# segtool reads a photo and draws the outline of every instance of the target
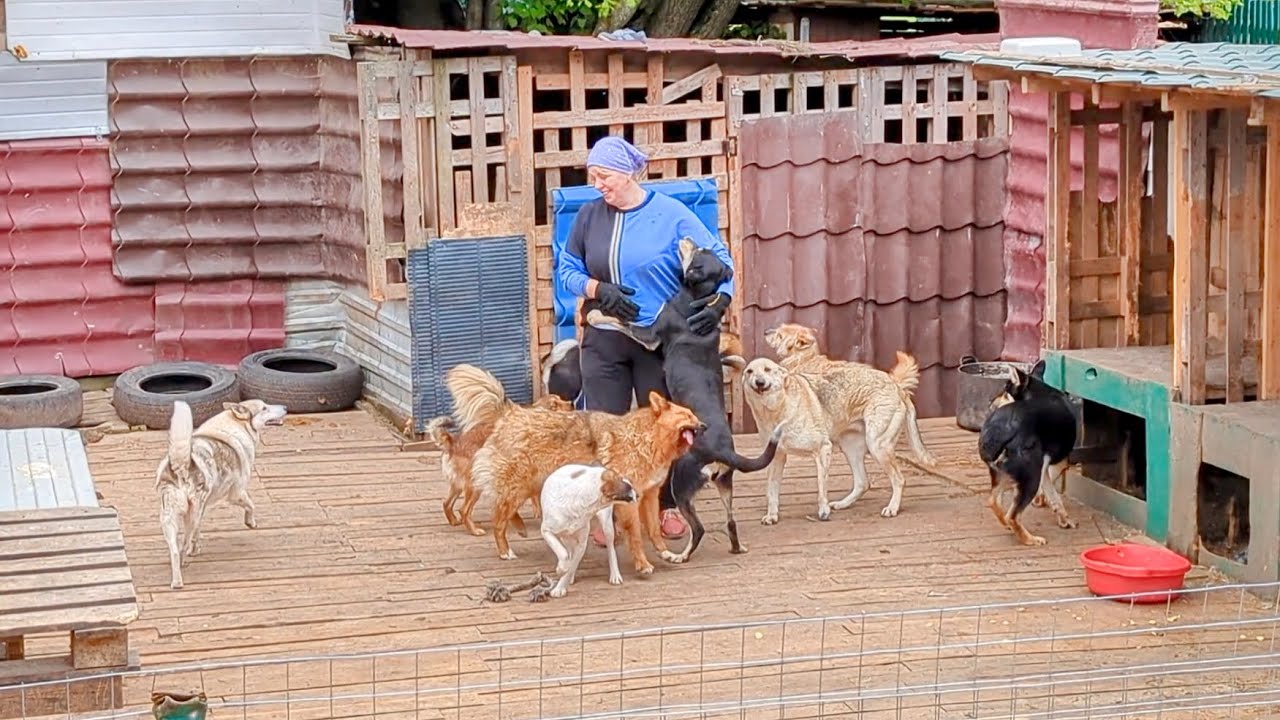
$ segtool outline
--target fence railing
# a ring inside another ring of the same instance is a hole
[[[1280,704],[1280,650],[1276,647],[1280,583],[1192,588],[1177,600],[1146,604],[1091,598],[989,604],[713,625],[688,625],[552,639],[532,639],[403,651],[231,661],[145,669],[108,676],[120,690],[116,709],[52,716],[98,720],[152,717],[151,693],[205,692],[211,718],[311,720],[335,718],[805,718],[1178,718],[1249,717]],[[65,680],[0,687],[0,706],[11,709],[5,717],[40,718],[21,709],[73,691]]]
[[[1244,0],[1226,20],[1207,19],[1202,27],[1201,42],[1223,42],[1247,44],[1273,44],[1280,43],[1280,0]]]

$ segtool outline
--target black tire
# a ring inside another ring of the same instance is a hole
[[[240,401],[240,389],[238,379],[234,372],[216,365],[200,362],[161,362],[133,368],[120,375],[115,382],[112,404],[121,420],[131,425],[144,425],[150,429],[169,429],[174,401],[183,400],[191,407],[193,423],[197,426],[222,411],[224,403]]]
[[[243,397],[247,399],[257,398],[271,404],[283,404],[291,414],[325,413],[352,408],[362,395],[364,381],[363,370],[354,360],[335,353],[301,349],[284,348],[261,351],[247,356],[241,361],[238,372]]]
[[[54,375],[14,375],[0,377],[0,429],[43,428],[73,428],[79,425],[83,414],[83,393],[80,385],[75,379]]]

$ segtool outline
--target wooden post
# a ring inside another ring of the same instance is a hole
[[[387,299],[386,288],[386,263],[385,250],[386,242],[383,210],[380,133],[378,122],[378,100],[376,90],[375,64],[371,62],[358,62],[356,67],[359,92],[358,99],[358,108],[361,124],[361,174],[363,194],[363,209],[366,238],[366,270],[369,296],[375,302],[381,302]]]
[[[424,247],[426,243],[425,222],[419,144],[419,130],[417,118],[417,86],[413,74],[414,60],[411,56],[400,61],[396,75],[400,114],[401,153],[403,165],[402,185],[403,203],[404,240],[408,250]]]
[[[1263,287],[1259,393],[1259,399],[1266,400],[1280,399],[1280,117],[1273,114],[1267,128],[1267,146],[1265,175]]]
[[[1245,293],[1248,280],[1248,263],[1254,251],[1250,247],[1251,234],[1248,229],[1246,207],[1248,175],[1247,170],[1248,149],[1247,144],[1248,111],[1224,110],[1222,114],[1225,122],[1224,143],[1227,186],[1225,190],[1225,231],[1221,234],[1225,241],[1226,296],[1225,300],[1226,398],[1227,402],[1240,402],[1244,401],[1245,379],[1243,369],[1243,360],[1246,347],[1245,331],[1247,314]]]
[[[1208,267],[1208,200],[1207,111],[1177,109],[1174,113],[1175,180],[1177,191],[1175,196],[1176,214],[1174,240],[1174,355],[1173,400],[1195,405],[1205,403]]]
[[[1069,326],[1070,314],[1070,274],[1069,217],[1071,174],[1070,153],[1070,94],[1063,92],[1049,93],[1047,179],[1046,205],[1047,211],[1045,238],[1046,248],[1046,272],[1045,314],[1042,334],[1044,346],[1049,349],[1068,349],[1070,344]]]
[[[1122,120],[1120,128],[1120,159],[1119,212],[1120,216],[1119,237],[1119,253],[1120,265],[1119,294],[1122,322],[1118,343],[1122,346],[1141,345],[1139,298],[1142,235],[1141,231],[1144,165],[1143,160],[1144,143],[1142,138],[1143,106],[1137,102],[1125,102],[1122,108]]]
[[[533,68],[527,65],[516,68],[516,90],[514,98],[518,111],[517,129],[507,129],[513,135],[517,151],[512,154],[521,169],[518,177],[527,178],[527,182],[522,180],[522,189],[519,201],[521,211],[526,220],[527,250],[528,293],[530,333],[530,347],[533,375],[534,399],[541,397],[544,389],[540,381],[542,374],[540,345],[541,341],[538,300],[540,281],[538,275],[536,217],[534,186],[533,89]],[[549,287],[554,288],[554,267]]]

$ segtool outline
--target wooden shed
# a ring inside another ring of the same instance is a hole
[[[966,65],[938,61],[938,52],[995,45],[995,36],[943,36],[901,41],[826,43],[746,42],[657,39],[640,42],[584,37],[544,37],[511,32],[453,32],[353,26],[361,99],[363,173],[370,295],[379,302],[409,302],[411,317],[424,317],[447,304],[475,302],[481,322],[468,325],[461,316],[433,322],[441,331],[415,329],[415,426],[448,407],[437,377],[445,365],[478,361],[498,374],[518,402],[540,393],[541,362],[555,342],[575,334],[573,306],[558,296],[553,280],[557,212],[585,182],[584,162],[591,143],[607,134],[623,134],[649,154],[648,180],[658,189],[693,183],[713,199],[710,220],[734,255],[740,289],[751,287],[752,269],[744,259],[744,219],[739,134],[744,124],[771,118],[828,115],[839,120],[853,142],[938,146],[1007,136],[1006,83],[975,83]],[[509,302],[484,303],[476,266],[524,263],[526,274],[503,277]],[[739,292],[726,319],[728,330],[741,331],[744,292]],[[485,253],[460,243],[506,238],[510,258],[485,241]],[[437,267],[413,279],[416,257],[433,257],[416,265]],[[472,332],[464,341],[445,336],[449,327]],[[439,292],[439,302],[412,298],[415,286],[422,296]],[[731,413],[741,416],[741,398],[731,397]],[[517,289],[527,297],[521,305],[510,301]],[[460,275],[442,276],[445,261]],[[480,331],[485,332],[483,352],[475,348]],[[446,351],[436,367],[428,357]]]
[[[1070,493],[1108,510],[1196,561],[1217,565],[1238,578],[1262,581],[1280,578],[1280,303],[1280,99],[1280,46],[1169,43],[1150,50],[1087,50],[1044,58],[982,52],[945,55],[949,59],[973,63],[976,77],[1018,82],[1024,91],[1046,93],[1049,102],[1044,351],[1049,381],[1084,400],[1083,431],[1077,467],[1067,476]],[[1119,167],[1105,167],[1098,161],[1101,143],[1119,143]],[[1083,137],[1081,154],[1073,153],[1071,136]]]

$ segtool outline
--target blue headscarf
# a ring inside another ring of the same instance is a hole
[[[602,167],[631,175],[638,173],[645,167],[648,159],[644,153],[620,136],[606,136],[595,143],[589,152],[586,165]]]

